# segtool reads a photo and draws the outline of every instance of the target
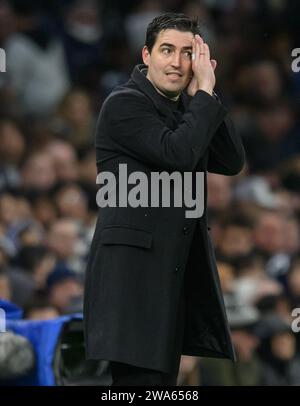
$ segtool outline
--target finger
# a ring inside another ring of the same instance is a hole
[[[200,44],[204,42],[201,36],[197,34],[195,36],[196,41]]]
[[[203,39],[199,36],[201,35],[196,34],[192,41],[192,47],[193,45],[192,54],[192,61],[196,61],[199,56],[200,49],[199,46],[203,43]]]
[[[195,58],[194,60],[196,63],[199,59],[200,47],[199,42],[195,40]]]
[[[198,34],[196,34],[195,37],[196,41],[198,41],[200,43],[204,42],[202,37]]]
[[[204,51],[206,56],[208,59],[209,61],[210,59],[210,50],[208,44],[204,43],[204,47],[205,51]]]
[[[213,59],[212,58],[211,63],[212,67],[214,71],[215,71],[215,70],[217,66],[217,61]]]
[[[195,40],[193,37],[192,42],[192,61],[196,60],[195,59]]]
[[[192,44],[192,60],[194,63],[196,56],[196,41],[193,37]]]
[[[205,60],[205,55],[206,53],[204,43],[203,43],[199,45],[199,57],[202,62],[203,62],[204,58]]]

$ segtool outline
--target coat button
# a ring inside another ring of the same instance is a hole
[[[183,232],[186,236],[190,231],[191,230],[187,227],[183,227]]]
[[[179,272],[180,268],[180,266],[176,266],[175,268],[175,272]]]

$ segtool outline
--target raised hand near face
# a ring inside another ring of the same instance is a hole
[[[217,65],[216,60],[210,58],[210,51],[209,47],[203,40],[199,35],[195,35],[192,46],[192,77],[190,82],[187,88],[187,92],[190,96],[194,96],[198,90],[203,90],[212,95],[213,91],[216,81],[214,72]]]

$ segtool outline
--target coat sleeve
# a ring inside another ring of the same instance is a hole
[[[209,151],[207,166],[207,170],[214,173],[226,175],[237,175],[242,169],[245,162],[245,153],[241,138],[236,132],[233,124],[229,116],[227,116],[217,130],[209,146],[208,153]]]
[[[105,132],[104,136],[109,138],[113,143],[114,150],[123,153],[148,164],[168,170],[190,171],[194,170],[198,162],[204,155],[213,136],[227,114],[227,110],[217,101],[204,91],[199,90],[191,100],[188,110],[183,116],[180,125],[174,130],[169,129],[160,117],[151,100],[140,92],[126,89],[111,95],[105,102],[102,108],[96,134],[96,146],[101,147],[101,135]]]

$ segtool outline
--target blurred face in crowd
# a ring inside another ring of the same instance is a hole
[[[71,303],[72,299],[76,297],[81,296],[83,292],[83,288],[81,284],[73,278],[68,278],[56,284],[52,287],[49,296],[49,300],[51,304],[61,311],[63,314]]]
[[[87,2],[82,0],[77,0],[79,1],[72,2],[66,15],[66,19],[65,23],[67,31],[70,35],[83,42],[84,43],[93,43],[99,39],[101,35],[101,27],[100,10],[99,3],[101,6],[101,2],[95,2],[91,1]]]
[[[255,86],[256,90],[260,96],[264,97],[268,100],[276,99],[279,95],[281,90],[282,85],[278,69],[275,63],[267,61],[259,63],[252,69],[253,79]]]
[[[247,362],[251,359],[259,343],[259,341],[257,337],[253,334],[245,330],[241,329],[242,330],[233,330],[232,333],[232,338],[233,344],[237,353],[238,360]]]
[[[87,203],[84,195],[82,191],[78,186],[74,185],[75,186],[68,186],[60,190],[56,196],[56,202],[60,215],[63,216],[81,220],[85,220],[87,213]]]
[[[53,160],[56,176],[58,181],[76,181],[78,176],[78,171],[76,155],[73,147],[69,144],[65,142],[61,141],[55,141],[50,143],[47,148],[47,152]]]
[[[23,135],[14,123],[14,122],[7,121],[0,123],[0,156],[2,163],[5,162],[11,164],[18,164],[24,152],[25,146]]]
[[[229,257],[235,257],[241,255],[246,254],[251,251],[252,247],[252,234],[250,229],[248,228],[232,224],[233,225],[227,226],[220,241],[219,248],[223,254]]]
[[[278,358],[282,360],[290,360],[295,355],[296,345],[295,338],[292,333],[288,332],[284,333],[282,333],[274,336],[271,340],[271,349],[273,354]]]
[[[72,125],[80,127],[85,126],[88,124],[92,114],[90,100],[87,94],[82,91],[72,91],[66,98],[61,109],[61,113],[64,118],[69,121]]]
[[[24,166],[22,171],[23,183],[26,188],[30,188],[43,191],[47,190],[54,186],[56,179],[53,160],[48,154],[42,153],[37,153],[29,158],[26,162]]]
[[[48,237],[48,245],[54,254],[60,259],[67,259],[74,255],[76,240],[77,242],[78,233],[76,225],[72,221],[66,220],[59,220],[54,223],[51,228]]]
[[[51,227],[50,226],[55,220],[57,216],[56,209],[54,203],[49,197],[45,196],[42,196],[36,200],[33,207],[34,216],[41,224],[47,228]]]
[[[251,97],[255,96],[255,99],[260,100],[270,101],[277,100],[281,93],[282,89],[282,81],[279,72],[278,68],[275,62],[266,60],[267,61],[261,61],[251,66],[246,65],[246,66],[240,68],[237,74],[237,85],[240,91],[246,95]]]
[[[192,32],[183,32],[173,29],[167,29],[159,32],[151,52],[145,45],[142,51],[142,55],[144,63],[148,68],[147,78],[152,82],[155,87],[168,97],[176,97],[182,90],[186,88],[191,78],[192,71],[191,64],[192,42],[194,36]]]
[[[217,210],[221,210],[226,208],[229,206],[231,199],[231,181],[230,177],[223,176],[216,174],[208,173],[208,204],[209,208]]]
[[[254,234],[255,242],[259,248],[268,253],[273,254],[284,250],[285,240],[283,231],[285,226],[284,221],[281,215],[277,213],[262,213],[255,227]]]
[[[265,137],[272,141],[275,141],[286,136],[286,134],[289,130],[294,124],[293,115],[289,106],[283,103],[281,105],[273,106],[269,108],[262,110],[257,113],[258,124],[260,129],[263,133]]]

